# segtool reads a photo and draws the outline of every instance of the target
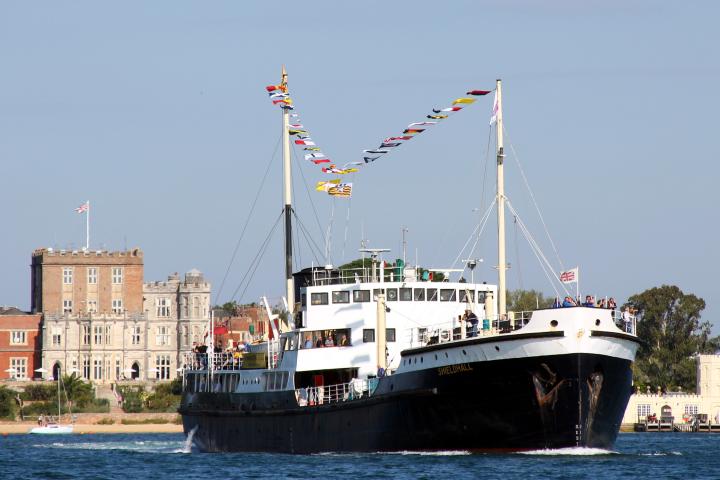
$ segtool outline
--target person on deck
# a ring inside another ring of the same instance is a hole
[[[304,346],[305,349],[312,349],[313,347],[313,343],[311,337],[308,335],[306,338]]]
[[[586,297],[585,301],[582,305],[582,306],[589,307],[595,307],[595,303],[591,295],[586,295]]]
[[[470,310],[466,310],[465,315],[465,320],[470,324],[471,328],[469,335],[469,337],[476,337],[478,329],[478,319],[476,315]]]
[[[576,304],[570,296],[566,296],[562,304],[562,307],[572,307],[577,306]]]

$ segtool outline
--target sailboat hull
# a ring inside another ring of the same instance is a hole
[[[73,434],[73,425],[50,425],[48,426],[36,427],[31,429],[28,433],[35,434],[55,435],[60,434]]]
[[[250,397],[246,394],[196,393],[184,395],[181,409],[185,433],[197,427],[193,442],[203,451],[264,451],[298,453],[337,451],[467,450],[473,451],[520,450],[572,447],[612,448],[631,392],[631,362],[627,359],[592,353],[569,354],[453,364],[439,368],[420,369],[383,378],[373,396],[357,400],[306,407],[290,407],[297,404],[293,392],[269,392]]]

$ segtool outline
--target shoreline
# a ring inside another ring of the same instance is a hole
[[[134,424],[130,425],[116,424],[105,425],[101,424],[93,424],[75,423],[73,434],[117,434],[140,433],[183,433],[183,425],[170,423],[166,424]],[[7,423],[0,423],[0,435],[28,434],[31,429],[37,426],[37,422],[9,422]]]

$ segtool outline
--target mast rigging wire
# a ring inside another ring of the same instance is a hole
[[[224,275],[217,294],[216,295],[216,303],[218,302],[233,263],[236,257],[239,247],[247,229],[250,220],[257,204],[261,192],[263,188],[269,172],[276,155],[277,151],[282,139],[282,134],[276,143],[275,148],[266,168],[263,178],[259,186],[250,210],[242,229],[241,234],[234,248],[231,258]]]

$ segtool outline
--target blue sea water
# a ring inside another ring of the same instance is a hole
[[[187,448],[184,437],[179,434],[122,434],[47,436],[13,435],[0,437],[0,479],[110,479],[137,480],[170,478],[181,480],[199,479],[332,478],[371,478],[453,480],[468,478],[536,479],[633,478],[689,479],[694,478],[720,479],[720,434],[649,433],[645,434],[621,434],[613,451],[590,449],[570,449],[504,454],[470,454],[466,452],[441,452],[437,453],[407,452],[388,454],[324,454],[303,456],[279,454],[202,454]]]

